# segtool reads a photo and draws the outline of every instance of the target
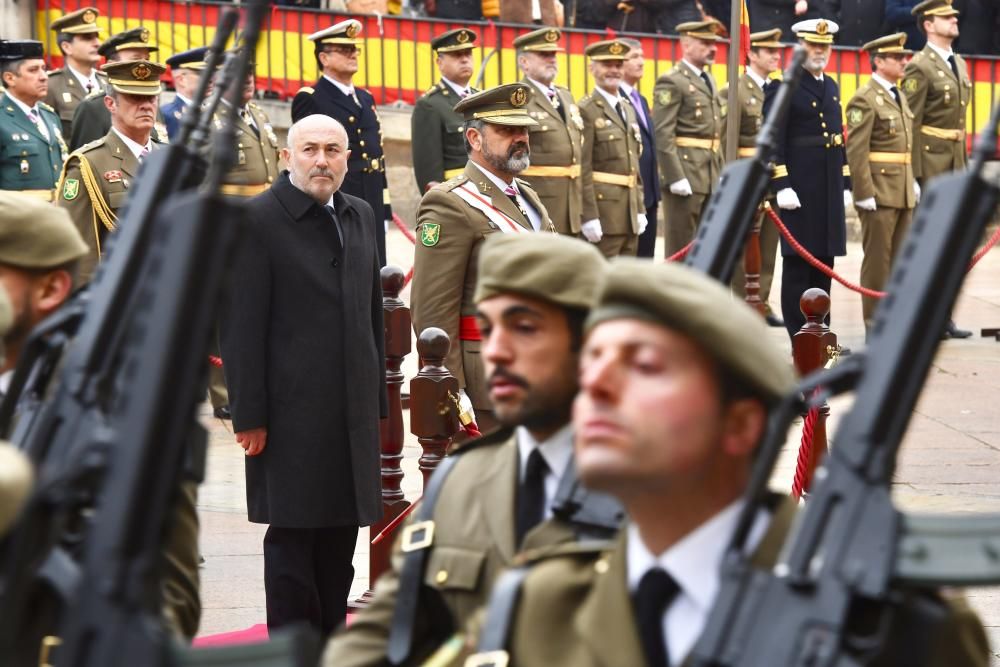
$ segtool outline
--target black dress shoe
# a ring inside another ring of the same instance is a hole
[[[784,327],[784,324],[783,320],[772,313],[769,313],[765,315],[765,320],[768,326],[773,327]]]
[[[224,405],[214,408],[213,413],[216,418],[227,420],[231,420],[232,417],[229,405]]]
[[[962,339],[972,337],[972,331],[958,328],[953,321],[950,320],[946,328],[944,338]]]

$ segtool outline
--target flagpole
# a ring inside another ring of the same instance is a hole
[[[731,0],[731,13],[729,26],[730,42],[728,53],[727,74],[728,89],[727,106],[727,117],[731,120],[727,121],[725,159],[727,163],[735,159],[738,147],[741,111],[738,102],[738,93],[739,59],[742,48],[742,30],[740,29],[741,11],[743,0]]]

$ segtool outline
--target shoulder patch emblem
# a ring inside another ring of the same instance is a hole
[[[658,95],[658,100],[661,105],[666,105],[670,104],[672,96],[671,91],[667,90],[668,91],[661,91]]]
[[[849,125],[857,125],[861,123],[863,119],[863,113],[861,109],[857,108],[850,108],[847,112],[847,118]]]
[[[75,199],[79,193],[79,179],[67,179],[64,184],[63,193],[64,200],[70,201]]]
[[[917,88],[918,83],[916,79],[912,78],[904,79],[902,86],[903,90],[907,92],[915,92]]]
[[[437,245],[440,239],[440,224],[436,223],[422,223],[421,228],[421,234],[420,238],[423,245],[429,247]]]

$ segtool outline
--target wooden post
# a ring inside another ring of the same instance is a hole
[[[760,275],[762,262],[760,244],[760,234],[763,217],[762,211],[758,209],[745,247],[744,258],[745,286],[745,302],[753,308],[762,316],[766,315],[765,305],[760,298]]]
[[[423,451],[419,464],[425,487],[432,473],[445,454],[455,435],[461,428],[455,403],[458,393],[458,382],[443,365],[450,348],[450,341],[446,331],[431,326],[420,333],[417,344],[417,351],[423,365],[418,374],[410,383],[411,397],[410,405],[411,431],[418,439]]]
[[[796,368],[801,377],[825,366],[838,348],[837,337],[825,323],[825,319],[830,310],[830,297],[823,289],[811,288],[804,292],[800,300],[800,309],[806,318],[806,322],[792,338],[793,357]],[[828,450],[827,437],[825,428],[826,420],[830,413],[829,405],[824,401],[819,410],[819,416],[815,425],[812,450],[806,479],[811,481],[816,468]],[[804,491],[808,491],[809,483],[804,486]]]

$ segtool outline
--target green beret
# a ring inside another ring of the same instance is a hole
[[[45,269],[57,267],[82,257],[88,253],[88,247],[72,222],[66,210],[32,196],[13,191],[0,191],[0,264],[29,269]]]
[[[762,317],[744,303],[733,298],[729,288],[700,272],[678,263],[657,263],[631,258],[619,258],[611,263],[603,289],[586,323],[587,332],[603,321],[626,318],[643,319],[678,331],[694,339],[723,367],[737,376],[768,398],[775,399],[784,395],[794,387],[796,376],[792,368],[790,355],[775,344]]]
[[[553,234],[492,234],[487,238],[479,254],[477,283],[474,298],[477,303],[501,293],[518,293],[569,308],[588,310],[593,306],[607,268],[607,262],[593,244],[571,237]]]

